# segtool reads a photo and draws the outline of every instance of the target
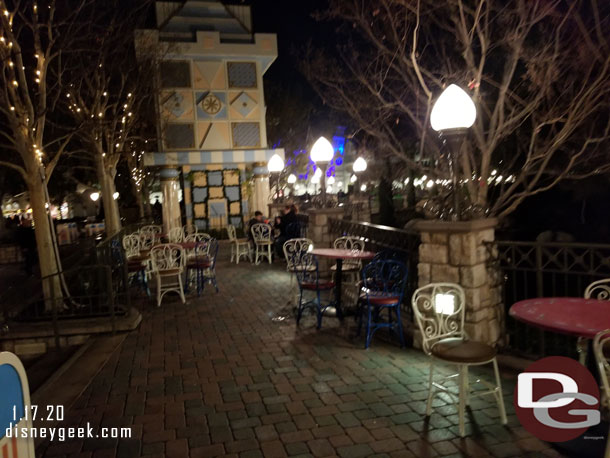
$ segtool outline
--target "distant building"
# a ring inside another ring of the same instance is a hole
[[[158,113],[160,140],[157,152],[145,154],[145,166],[160,168],[163,192],[163,219],[166,230],[182,223],[178,195],[182,191],[186,220],[203,229],[224,227],[228,224],[240,225],[251,212],[268,207],[269,185],[266,163],[275,152],[283,156],[283,149],[268,149],[266,133],[263,76],[277,56],[276,34],[253,34],[250,6],[225,4],[219,1],[199,1],[171,2],[157,1],[156,6],[156,30],[138,30],[137,41],[139,47],[155,45],[164,59],[160,64]]]

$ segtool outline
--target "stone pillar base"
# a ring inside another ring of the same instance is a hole
[[[425,220],[417,221],[414,226],[421,234],[421,243],[419,249],[418,282],[420,287],[430,283],[443,282],[457,283],[464,288],[466,300],[465,331],[471,339],[484,342],[493,345],[502,344],[505,335],[504,308],[501,295],[500,276],[488,266],[489,252],[484,242],[492,242],[495,238],[494,229],[498,223],[495,218],[461,222],[431,221]]]

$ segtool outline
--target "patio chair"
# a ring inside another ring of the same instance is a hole
[[[502,424],[506,424],[507,420],[495,350],[492,346],[479,342],[469,340],[464,329],[465,309],[465,295],[461,286],[451,283],[432,283],[416,290],[412,298],[412,307],[421,332],[423,351],[432,357],[429,375],[429,393],[426,411],[426,417],[430,416],[432,408],[432,400],[437,392],[443,392],[454,398],[457,395],[442,383],[457,378],[459,433],[463,438],[465,434],[465,409],[470,397],[492,394],[496,399]],[[492,363],[495,376],[495,385],[483,380],[478,380],[489,390],[471,393],[469,384],[468,371],[470,366],[484,365]],[[439,383],[434,380],[434,366],[437,360],[458,367],[458,374],[451,375]]]
[[[593,341],[593,350],[597,367],[599,372],[599,376],[601,383],[601,393],[600,408],[605,409],[606,413],[610,412],[610,366],[606,354],[608,354],[608,349],[604,350],[607,344],[610,343],[610,329],[607,329],[596,334],[596,335]],[[606,443],[606,450],[604,456],[609,458],[610,454],[610,439],[608,439]]]
[[[295,254],[294,268],[299,287],[299,299],[296,320],[298,326],[303,312],[306,308],[315,308],[317,319],[317,329],[321,328],[323,312],[332,304],[330,298],[327,304],[322,306],[321,297],[321,293],[327,291],[332,298],[332,291],[335,285],[334,281],[320,279],[319,272],[318,261],[316,257],[309,253],[305,253],[297,262]],[[305,292],[310,292],[314,293],[314,297],[308,301],[303,302]]]
[[[589,299],[595,299],[610,302],[610,277],[592,282],[586,288],[584,294],[584,298]],[[578,337],[577,342],[577,351],[579,355],[579,362],[586,366],[586,360],[587,360],[589,340],[582,337]]]
[[[296,238],[285,241],[283,245],[283,251],[287,266],[287,270],[290,274],[290,290],[293,298],[292,302],[296,302],[298,293],[298,289],[295,280],[295,272],[298,265],[304,255],[312,250],[314,246],[312,240],[305,238]],[[314,270],[315,266],[309,266]]]
[[[382,260],[369,263],[363,270],[360,303],[364,305],[360,311],[359,317],[358,334],[360,333],[364,314],[366,313],[366,333],[365,348],[369,347],[374,333],[379,329],[386,328],[391,332],[397,332],[401,348],[405,346],[401,317],[401,306],[407,281],[407,268],[404,263],[392,260]],[[383,319],[382,314],[387,309],[387,320]],[[393,316],[395,311],[395,321]]]
[[[204,241],[198,242],[194,251],[194,255],[187,260],[187,288],[191,272],[195,270],[197,286],[197,292],[198,296],[203,292],[206,282],[213,284],[218,294],[219,291],[216,279],[215,267],[219,244],[216,238],[211,238]]]
[[[227,225],[227,231],[228,237],[230,241],[231,247],[231,254],[230,263],[235,259],[236,264],[239,264],[240,257],[246,255],[249,259],[252,263],[252,257],[250,243],[247,238],[237,238],[236,233],[236,228],[232,225]]]
[[[260,259],[266,256],[270,265],[272,262],[272,247],[273,243],[272,236],[272,228],[270,225],[261,223],[252,224],[251,231],[255,245],[255,263],[256,265],[260,264]]]
[[[163,296],[169,292],[177,292],[179,295],[183,304],[185,303],[185,298],[183,289],[182,278],[186,259],[183,248],[177,244],[161,244],[153,247],[150,253],[153,274],[156,278],[157,286],[157,306],[160,306]]]
[[[180,243],[184,241],[184,235],[183,228],[181,227],[174,227],[169,230],[168,237],[170,243]]]
[[[122,245],[125,251],[127,266],[128,276],[131,284],[137,283],[149,297],[150,293],[147,280],[147,265],[149,257],[147,253],[140,254],[140,246],[141,234],[135,233],[123,237],[122,241]]]
[[[347,236],[337,238],[332,245],[336,249],[343,249],[357,251],[364,251],[365,247],[365,241],[359,237]],[[361,268],[361,261],[357,260],[343,260],[342,271],[343,275],[349,277],[351,282],[356,282],[358,278],[358,273]],[[336,272],[337,267],[336,264],[331,267],[331,271]]]
[[[142,233],[147,232],[155,234],[160,234],[162,231],[162,227],[157,225],[145,225],[140,228],[139,232]]]

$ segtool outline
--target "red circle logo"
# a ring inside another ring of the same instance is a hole
[[[526,370],[519,375],[514,394],[514,403],[516,414],[524,428],[539,439],[550,442],[562,442],[571,440],[583,434],[590,427],[600,423],[599,398],[599,389],[593,376],[589,370],[575,360],[566,357],[554,356],[541,359],[528,366]]]

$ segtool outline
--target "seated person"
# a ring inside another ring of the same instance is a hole
[[[253,237],[252,232],[251,230],[253,225],[259,223],[264,223],[263,216],[262,212],[258,211],[255,211],[254,216],[249,222],[248,225],[248,237],[249,241],[253,241]]]

